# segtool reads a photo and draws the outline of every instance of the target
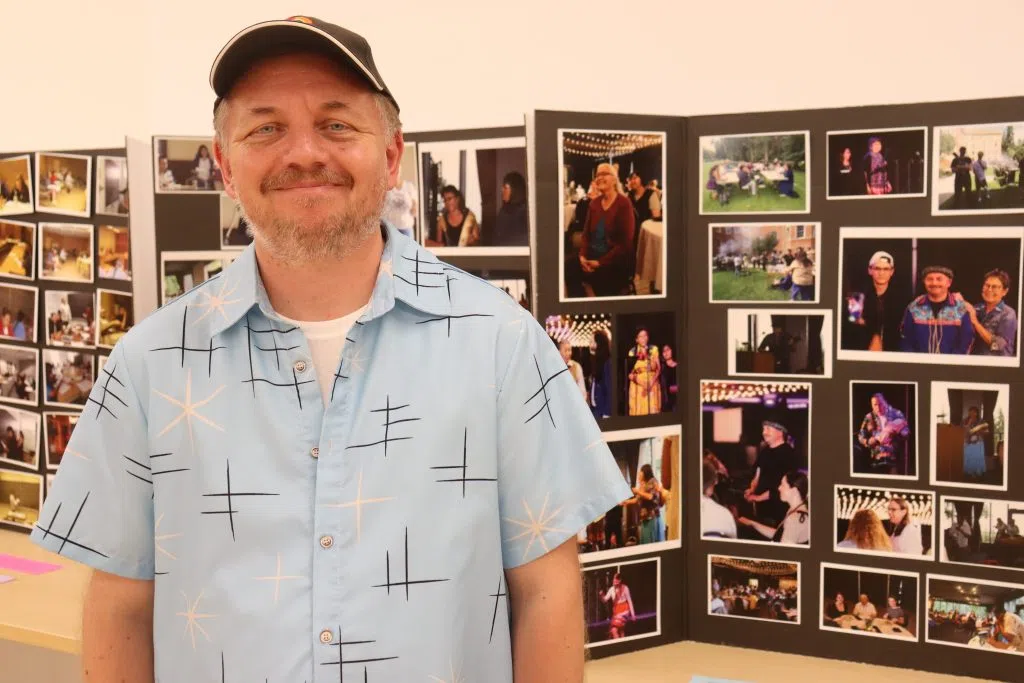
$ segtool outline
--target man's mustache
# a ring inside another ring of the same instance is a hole
[[[323,166],[319,166],[311,171],[306,171],[289,167],[277,174],[264,178],[260,185],[260,191],[264,194],[270,191],[287,188],[302,183],[326,184],[351,187],[354,181],[353,177],[347,173],[333,171]]]

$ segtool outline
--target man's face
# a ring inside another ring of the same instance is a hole
[[[861,594],[859,598],[860,603],[866,605],[868,602],[868,596],[865,594]]]
[[[506,203],[510,201],[512,192],[511,187],[508,183],[503,183],[501,191],[501,195],[502,201]]]
[[[876,285],[882,286],[888,284],[894,274],[894,270],[888,259],[880,258],[875,264],[869,267],[869,274]]]
[[[934,301],[941,301],[947,297],[952,281],[949,277],[942,273],[933,272],[928,274],[924,279],[924,286],[929,298]]]
[[[400,134],[385,140],[384,123],[373,95],[362,79],[342,69],[326,57],[299,54],[272,58],[257,64],[237,82],[231,93],[223,127],[223,138],[215,141],[215,155],[224,177],[226,193],[240,203],[247,222],[252,226],[256,242],[285,262],[307,262],[343,256],[377,230],[386,191],[396,185],[403,144]]]
[[[872,412],[876,415],[880,415],[882,411],[882,407],[877,397],[872,397],[871,402]]]

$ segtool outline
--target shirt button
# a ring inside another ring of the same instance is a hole
[[[319,454],[319,448],[315,446],[311,449],[310,453],[311,457],[316,458],[318,458]]]
[[[306,361],[299,360],[294,363],[293,367],[296,373],[304,373],[307,367]]]
[[[333,636],[330,630],[326,629],[320,632],[320,641],[325,644],[329,643],[333,640]]]
[[[333,538],[330,536],[324,536],[320,538],[320,545],[325,549],[330,549],[333,545]]]

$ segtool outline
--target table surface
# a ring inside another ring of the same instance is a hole
[[[0,638],[30,645],[73,654],[80,653],[81,609],[85,589],[91,573],[89,568],[40,548],[31,542],[27,534],[0,530],[0,552],[39,561],[62,565],[62,569],[40,575],[28,575],[7,570],[0,570],[2,574],[14,576],[15,581],[0,585]]]

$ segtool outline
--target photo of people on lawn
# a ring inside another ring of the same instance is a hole
[[[752,223],[748,224],[712,224],[710,242],[710,302],[756,303],[775,301],[818,303],[817,283],[819,270],[817,261],[820,224],[785,225]]]
[[[800,132],[700,137],[700,149],[702,169],[700,214],[732,213],[739,214],[784,213],[810,213],[809,132]]]

